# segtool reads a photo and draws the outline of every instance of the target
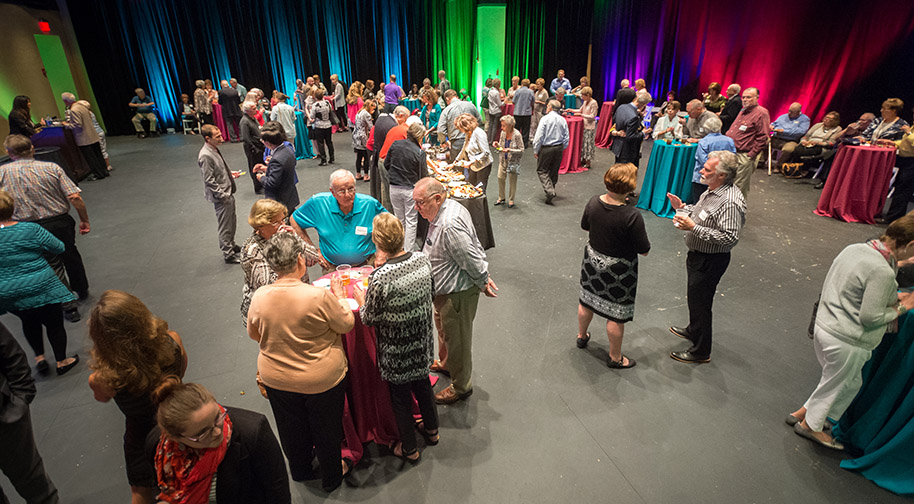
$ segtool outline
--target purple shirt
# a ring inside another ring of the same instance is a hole
[[[385,99],[385,103],[394,105],[398,104],[399,97],[403,95],[402,89],[395,83],[391,82],[386,84],[384,89]]]

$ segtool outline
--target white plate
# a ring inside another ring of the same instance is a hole
[[[350,298],[346,298],[351,310],[356,311],[359,307],[358,302],[354,299]]]
[[[315,287],[319,287],[327,289],[331,288],[330,287],[330,283],[331,283],[329,278],[323,278],[316,280],[312,283]]]

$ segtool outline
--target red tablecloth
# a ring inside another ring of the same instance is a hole
[[[874,146],[842,146],[836,155],[831,170],[814,213],[821,216],[833,217],[848,222],[858,222],[875,224],[874,217],[880,213],[885,203],[895,163],[896,153],[894,148],[886,148]]]
[[[503,114],[506,115],[512,115],[513,117],[514,111],[514,104],[512,103],[508,103],[510,104],[505,104],[502,108]]]
[[[569,145],[563,152],[563,156],[559,171],[560,174],[582,172],[588,170],[581,165],[581,151],[583,131],[583,118],[575,116],[570,117],[565,117],[569,131]]]
[[[614,101],[607,101],[602,104],[596,129],[595,136],[595,146],[601,148],[610,148],[612,137],[610,133],[613,122],[612,121],[612,116],[614,108]]]
[[[220,131],[225,142],[227,142],[230,140],[229,133],[227,128],[223,117],[221,105],[217,104],[212,104],[212,114],[215,125]]]
[[[377,342],[374,330],[370,327],[362,325],[358,310],[354,310],[355,325],[352,331],[342,336],[342,343],[348,359],[348,384],[344,409],[343,423],[344,439],[341,452],[343,457],[348,457],[358,464],[364,453],[364,444],[370,442],[385,446],[399,440],[399,434],[392,408],[387,383],[382,380],[378,366]],[[371,272],[370,268],[353,268],[367,275]],[[354,285],[360,280],[354,280],[347,288],[350,297]],[[437,377],[432,377],[432,386],[437,381]],[[418,405],[414,405],[414,411],[418,413]],[[320,278],[330,278],[331,273]]]

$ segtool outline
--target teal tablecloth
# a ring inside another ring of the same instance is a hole
[[[573,109],[577,108],[576,105],[576,101],[577,97],[571,94],[567,94],[564,96],[565,108],[568,108]]]
[[[691,193],[691,183],[694,169],[697,144],[668,144],[664,141],[654,141],[638,202],[636,207],[650,211],[661,217],[673,218],[675,212],[667,197],[667,193],[675,194],[685,201]]]
[[[311,141],[309,138],[309,131],[306,124],[303,112],[299,111],[295,111],[295,123],[296,135],[294,145],[297,160],[314,158],[314,154]]]
[[[423,106],[420,99],[407,99],[403,100],[402,104],[409,109],[410,113],[417,110],[417,109],[421,111],[422,106]]]
[[[902,322],[898,335],[887,334],[863,369],[863,385],[858,395],[833,430],[834,435],[845,444],[849,453],[859,458],[843,460],[840,464],[842,468],[858,472],[878,485],[900,495],[914,496],[914,316],[907,315]]]

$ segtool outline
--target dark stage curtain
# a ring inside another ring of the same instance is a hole
[[[894,2],[891,8],[881,9],[868,2],[835,3],[827,1],[799,2],[788,0],[771,0],[764,3],[728,4],[707,0],[650,1],[636,0],[595,0],[592,69],[598,98],[611,99],[621,79],[646,78],[649,90],[659,104],[669,89],[678,90],[682,99],[696,98],[715,80],[724,87],[733,82],[760,88],[762,105],[769,109],[772,119],[785,112],[791,102],[798,101],[804,105],[804,112],[817,122],[829,108],[848,106],[851,100],[861,101],[864,96],[838,98],[841,90],[870,79],[881,78],[891,70],[880,66],[892,49],[905,41],[914,28],[914,2]],[[907,74],[910,83],[911,67],[894,65],[894,72]],[[883,95],[865,108],[877,112]],[[845,124],[856,118],[847,112],[841,121]],[[907,89],[897,89],[895,94],[910,93]]]
[[[548,87],[558,70],[562,68],[574,87],[578,85],[580,77],[586,75],[590,35],[594,12],[594,0],[507,0],[506,6],[505,74],[502,79],[504,88],[510,87],[512,77],[528,78],[533,82],[540,77],[544,78]]]

